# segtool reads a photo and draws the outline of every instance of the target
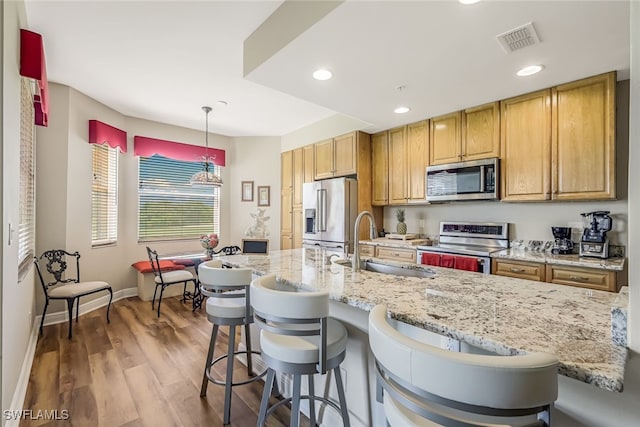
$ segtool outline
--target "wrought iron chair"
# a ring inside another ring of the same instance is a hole
[[[91,294],[103,291],[107,291],[110,295],[107,311],[107,320],[110,324],[109,312],[113,296],[113,292],[111,287],[107,282],[101,281],[81,281],[79,263],[80,255],[78,251],[71,253],[61,249],[47,250],[39,257],[34,257],[34,263],[46,298],[40,326],[40,334],[42,334],[44,320],[50,300],[66,300],[68,309],[69,322],[68,337],[70,340],[72,336],[72,324],[74,303],[78,302],[76,309],[76,322],[78,322],[79,312],[79,298]],[[67,259],[75,258],[76,269],[74,278],[72,273],[68,268]],[[40,263],[47,263],[43,265],[48,273],[53,277],[54,281],[48,282],[44,278]]]
[[[215,252],[215,254],[219,254],[230,255],[234,255],[242,253],[242,249],[238,246],[233,245],[235,246],[226,246]]]
[[[154,280],[156,285],[152,302],[152,310],[155,309],[155,302],[158,289],[160,287],[159,303],[158,301],[157,315],[159,318],[163,293],[166,288],[171,285],[182,283],[184,284],[182,302],[196,298],[198,294],[197,289],[197,280],[191,272],[185,270],[165,271],[163,272],[160,266],[158,253],[150,248],[146,247],[150,262],[155,278]],[[194,292],[187,292],[187,282],[193,282],[194,286]]]

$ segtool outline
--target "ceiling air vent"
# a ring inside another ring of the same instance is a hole
[[[536,44],[540,42],[539,38],[531,22],[503,33],[496,36],[497,40],[503,49],[507,54],[526,47]]]

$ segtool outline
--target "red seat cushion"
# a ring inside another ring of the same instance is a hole
[[[159,263],[161,271],[165,271],[180,270],[185,269],[185,266],[176,264],[170,260],[160,260]],[[146,273],[153,272],[150,261],[139,261],[131,265],[141,273]]]

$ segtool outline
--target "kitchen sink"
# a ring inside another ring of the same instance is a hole
[[[386,264],[373,261],[361,261],[361,270],[386,274],[409,277],[430,278],[436,276],[436,272],[432,269],[419,266],[409,265],[411,266],[399,266]],[[352,266],[351,260],[337,260],[333,263],[348,267]]]

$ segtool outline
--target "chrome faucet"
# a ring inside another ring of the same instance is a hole
[[[368,211],[362,211],[357,217],[355,221],[354,232],[354,251],[352,261],[352,271],[360,271],[360,260],[358,238],[360,223],[363,217],[369,217],[370,225],[370,239],[373,240],[377,237],[377,231],[374,216]]]
[[[334,253],[327,256],[325,261],[325,265],[331,265],[332,263],[332,258],[335,257],[341,257],[338,254]]]

